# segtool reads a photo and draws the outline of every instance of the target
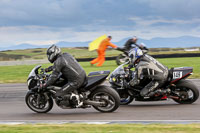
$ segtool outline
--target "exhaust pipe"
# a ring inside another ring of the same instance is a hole
[[[168,96],[168,98],[170,98],[174,99],[179,100],[179,97],[175,96]]]
[[[85,104],[96,106],[101,106],[105,105],[105,102],[100,102],[88,100],[84,101],[84,105]]]

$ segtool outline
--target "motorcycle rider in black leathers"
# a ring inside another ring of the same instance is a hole
[[[162,64],[152,57],[146,54],[143,54],[142,50],[136,47],[131,50],[130,50],[129,54],[130,62],[129,68],[135,67],[135,72],[136,72],[135,76],[129,83],[130,86],[134,86],[139,84],[141,79],[142,79],[145,77],[150,78],[151,80],[151,82],[146,85],[140,92],[140,95],[144,97],[146,96],[148,97],[152,96],[154,90],[155,90],[162,86],[163,83],[167,80],[168,74],[168,68]]]
[[[122,48],[126,51],[131,51],[129,50],[133,47],[131,46],[134,45],[139,46],[136,44],[138,39],[136,38],[138,37],[134,37],[130,39],[124,44],[124,48]]]
[[[144,50],[142,51],[146,53],[148,50],[148,48],[144,45],[146,44],[140,43],[142,44],[137,44],[137,40],[139,39],[135,36],[134,37],[126,41],[126,43],[125,43],[123,48],[117,48],[117,50],[124,52],[126,52],[128,55],[128,53],[132,48],[137,47],[141,49],[142,50]]]
[[[86,74],[82,67],[79,64],[70,54],[66,53],[61,53],[61,52],[60,48],[55,45],[53,45],[48,48],[47,53],[48,60],[52,63],[54,63],[54,65],[44,70],[47,72],[52,71],[53,71],[50,77],[46,83],[41,87],[46,88],[49,86],[53,85],[60,76],[61,75],[67,82],[61,89],[57,91],[55,95],[58,97],[63,96],[67,94],[71,94],[70,98],[73,99],[74,99],[74,97],[78,98],[79,97],[72,93],[70,93],[82,86],[86,81]]]

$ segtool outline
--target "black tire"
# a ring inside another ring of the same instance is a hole
[[[179,81],[176,85],[176,88],[181,88],[179,89],[183,92],[187,92],[187,90],[191,90],[192,94],[193,92],[193,97],[186,100],[183,100],[173,99],[174,101],[180,104],[191,104],[193,103],[198,99],[199,95],[199,91],[196,85],[194,85],[194,83],[188,80],[183,80]]]
[[[114,104],[111,108],[107,108],[107,106],[100,107],[94,106],[93,107],[97,110],[104,113],[107,113],[115,111],[119,106],[120,104],[120,98],[117,92],[113,89],[111,87],[102,85],[103,86],[98,86],[95,90],[91,92],[90,97],[90,99],[95,101],[95,97],[99,95],[109,96]]]
[[[127,105],[131,103],[134,99],[134,97],[130,96],[129,95],[126,99],[124,98],[122,99],[121,97],[120,101],[120,105]]]
[[[126,62],[127,61],[122,61],[124,62],[120,61],[125,58],[126,58],[126,56],[122,54],[119,54],[116,58],[116,64],[119,65],[120,65]]]
[[[46,99],[46,98],[43,94],[43,100],[45,98],[45,104],[43,108],[39,108],[33,105],[33,102],[36,102],[33,100],[36,100],[32,97],[35,97],[36,93],[35,95],[35,92],[29,91],[26,95],[25,99],[26,103],[27,106],[33,111],[37,113],[46,113],[50,111],[52,109],[53,105],[53,100],[50,96],[49,99]],[[44,108],[46,105],[47,104],[49,105],[45,108]]]

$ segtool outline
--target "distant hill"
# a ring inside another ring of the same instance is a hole
[[[163,47],[174,48],[183,47],[181,48],[190,47],[199,47],[200,45],[200,37],[186,36],[180,36],[182,37],[170,38],[153,38],[149,40],[144,39],[140,38],[139,37],[138,43],[144,42],[143,43],[149,48],[159,48]],[[0,51],[7,50],[25,49],[40,48],[47,48],[52,44],[44,45],[37,45],[24,43],[22,44],[16,45],[9,47],[0,47]],[[84,42],[71,42],[61,41],[55,44],[59,46],[60,47],[87,47],[90,41]],[[122,47],[127,40],[131,38],[130,36],[129,38],[125,38],[118,42],[112,42],[115,44],[121,47]]]
[[[200,37],[184,36],[180,37],[174,38],[153,38],[149,40],[144,39],[140,38],[138,39],[138,43],[144,43],[147,47],[152,48],[159,48],[164,47],[171,48],[175,48],[182,47],[180,48],[193,47],[199,47],[200,45]],[[126,38],[116,43],[119,46],[123,46],[124,43],[129,39],[131,38]]]
[[[88,45],[90,42],[91,41],[85,42],[69,42],[61,41],[55,44],[60,47],[88,47]]]
[[[3,47],[1,48],[0,46],[0,51],[7,50],[11,50],[22,49],[26,49],[41,48],[47,48],[52,44],[44,45],[37,45],[25,43],[21,44],[8,47]],[[58,46],[61,47],[88,47],[88,44],[91,42],[69,42],[61,41],[55,44]]]
[[[4,47],[0,48],[0,51],[6,50],[10,50],[23,49],[27,49],[40,48],[46,48],[51,45],[37,45],[25,43],[22,44],[16,45],[8,47]]]

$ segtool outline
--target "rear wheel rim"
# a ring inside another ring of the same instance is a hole
[[[195,95],[194,93],[195,93],[192,89],[185,87],[181,87],[177,88],[181,91],[178,91],[177,95],[179,96],[179,101],[188,102],[192,101],[194,99]]]
[[[115,107],[116,103],[114,97],[111,95],[105,92],[99,92],[97,93],[93,96],[93,100],[96,101],[100,102],[104,102],[105,104],[101,106],[96,106],[96,108],[99,108],[97,109],[107,112],[105,111],[110,111],[111,110]]]

